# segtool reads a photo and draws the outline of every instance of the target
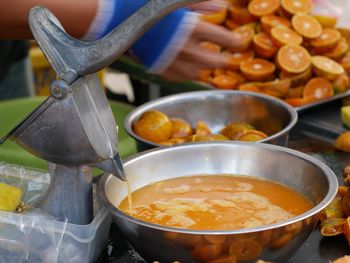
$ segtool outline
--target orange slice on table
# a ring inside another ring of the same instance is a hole
[[[312,16],[307,14],[297,13],[299,14],[294,15],[292,19],[292,23],[293,27],[297,33],[298,33],[302,36],[308,39],[312,39],[317,38],[322,34],[322,27],[318,20]]]
[[[276,67],[274,64],[267,60],[258,58],[257,58],[241,63],[240,68],[240,69],[243,74],[248,80],[257,81],[261,81],[268,80],[272,78],[273,78]]]
[[[324,77],[330,80],[334,80],[335,79],[344,73],[344,69],[340,64],[329,58],[324,56],[313,56],[312,59],[313,70],[316,75],[320,77]]]
[[[311,103],[315,101],[314,99],[309,97],[310,98],[289,98],[285,99],[285,102],[289,104],[294,107],[300,107]]]
[[[256,84],[260,91],[265,92],[274,92],[275,95],[276,93],[276,97],[282,97],[286,95],[291,86],[291,81],[290,79],[286,79],[282,80],[276,79],[277,80],[267,82],[257,83]]]
[[[238,82],[234,77],[227,75],[218,75],[213,78],[212,81],[211,81],[214,86],[220,89],[234,89],[238,86]]]
[[[347,73],[345,73],[341,75],[336,79],[332,81],[333,86],[335,94],[336,93],[341,93],[347,91],[350,87],[350,79]]]
[[[234,52],[229,54],[229,58],[228,65],[229,63],[229,68],[234,70],[240,68],[240,64],[243,62],[250,60],[254,58],[254,52],[251,50],[246,50],[248,51],[240,52]]]
[[[234,30],[241,26],[241,25],[235,22],[232,18],[228,18],[227,20],[226,18],[224,25],[225,23],[225,27],[229,29]]]
[[[307,70],[301,73],[296,73],[298,74],[292,73],[290,73],[286,71],[282,70],[279,75],[281,79],[290,79],[291,81],[291,86],[294,87],[302,85],[306,83],[312,76],[312,71],[310,66]]]
[[[241,25],[248,24],[252,22],[256,21],[256,17],[255,17],[249,12],[247,8],[236,5],[233,5],[229,10],[232,21],[236,23]]]
[[[238,85],[240,85],[246,82],[246,79],[242,76],[243,75],[239,73],[231,70],[225,70],[225,74],[230,76],[237,80]]]
[[[299,85],[301,86],[290,87],[290,88],[287,93],[285,97],[286,99],[295,98],[301,98],[303,93],[304,85]]]
[[[210,69],[201,69],[199,73],[198,80],[209,83],[211,82],[212,72],[214,72]]]
[[[290,16],[293,15],[300,13],[310,13],[312,9],[312,4],[311,0],[281,0],[281,5],[284,11],[286,11]]]
[[[255,32],[253,28],[249,26],[242,26],[236,29],[233,31],[241,35],[242,39],[242,45],[238,48],[231,48],[230,51],[234,52],[239,51],[243,51],[247,50],[252,42]]]
[[[272,14],[276,12],[279,9],[280,5],[280,1],[278,0],[253,0],[249,2],[248,9],[251,14],[257,17],[259,17]]]
[[[271,38],[273,42],[276,46],[280,47],[287,44],[299,45],[303,42],[303,38],[297,33],[293,30],[287,27],[281,26],[277,27],[275,27],[271,29]]]
[[[272,28],[279,26],[291,27],[291,25],[290,21],[285,18],[275,15],[268,15],[261,17],[260,21],[261,29],[261,30],[269,34]]]
[[[285,71],[289,72],[290,73],[301,73],[307,70],[311,65],[311,58],[308,52],[304,47],[297,45],[286,45],[279,49],[279,50],[277,54],[277,62],[280,67]]]
[[[214,78],[215,76],[224,75],[225,74],[225,70],[222,68],[217,68],[213,70],[213,74]]]
[[[339,41],[334,49],[329,52],[324,54],[324,56],[326,56],[332,59],[337,61],[341,61],[344,56],[345,56],[349,49],[349,45],[347,41],[343,36]]]
[[[343,58],[342,58],[340,62],[344,69],[349,75],[350,73],[350,51],[348,51]]]
[[[272,58],[277,52],[277,48],[273,43],[271,39],[268,34],[267,34],[263,32],[256,34],[253,39],[254,49],[256,54],[264,58]]]
[[[251,82],[249,83],[241,84],[238,89],[242,91],[247,91],[260,93],[261,92],[259,88],[257,87],[257,83],[253,82]]]
[[[318,100],[333,96],[334,92],[332,83],[328,80],[324,78],[320,77],[315,77],[317,78],[312,78],[305,86],[303,92],[303,97],[306,98],[313,98],[316,100]]]
[[[341,34],[338,30],[330,28],[325,28],[327,29],[324,29],[319,37],[311,40],[310,45],[315,52],[319,54],[325,53],[330,51],[334,49],[337,45],[339,41],[341,38]]]

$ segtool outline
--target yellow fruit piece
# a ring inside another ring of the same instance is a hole
[[[350,104],[349,106],[345,106],[341,108],[341,119],[344,125],[346,125],[349,129],[350,127]]]
[[[333,17],[327,16],[318,15],[314,15],[314,16],[320,23],[323,28],[334,28],[337,22],[337,19]]]
[[[346,131],[338,136],[335,142],[334,147],[339,150],[346,152],[350,152],[350,131]]]
[[[17,207],[20,203],[22,195],[22,190],[14,186],[9,185],[4,183],[0,183],[0,210],[9,211],[11,212],[16,210]]]

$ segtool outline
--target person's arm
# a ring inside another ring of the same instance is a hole
[[[137,57],[153,72],[170,77],[169,71],[178,71],[169,78],[175,80],[185,78],[196,79],[201,68],[225,67],[229,65],[226,55],[222,53],[214,53],[197,46],[200,41],[210,41],[218,44],[224,48],[233,48],[241,45],[241,38],[238,34],[219,26],[210,24],[197,19],[197,15],[184,9],[177,9],[154,25],[132,48]],[[67,32],[73,36],[90,40],[98,39],[110,31],[147,2],[147,0],[50,0],[0,0],[0,38],[14,39],[27,38],[31,37],[28,25],[27,18],[30,8],[36,5],[40,5],[45,7],[55,14]]]
[[[62,24],[68,33],[75,37],[81,38],[86,32],[95,16],[98,4],[98,0],[0,0],[0,39],[29,39],[33,37],[29,29],[28,22],[28,14],[30,9],[36,5],[40,5],[45,7],[52,11]]]

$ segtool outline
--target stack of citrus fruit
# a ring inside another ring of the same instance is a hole
[[[244,40],[244,47],[239,49],[225,50],[213,43],[203,42],[201,46],[215,52],[226,52],[230,60],[230,69],[203,70],[200,75],[200,80],[209,83],[218,88],[225,89],[234,89],[259,92],[283,99],[290,104],[297,107],[330,97],[337,93],[345,92],[349,89],[350,83],[349,77],[350,71],[350,30],[336,28],[336,19],[331,17],[311,15],[312,5],[311,0],[229,0],[231,6],[229,10],[203,16],[204,20],[221,25],[241,34]]]

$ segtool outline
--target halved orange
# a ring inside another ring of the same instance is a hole
[[[234,32],[238,33],[241,35],[242,39],[242,44],[240,48],[232,48],[229,50],[233,52],[240,51],[244,51],[248,49],[253,39],[255,32],[253,28],[249,26],[242,26],[240,27],[235,29]]]
[[[170,120],[167,115],[162,112],[154,110],[150,110],[152,111],[147,111],[142,114],[136,122],[133,127],[136,134],[145,139],[154,142],[159,142],[166,141],[170,138],[172,131],[172,125]]]
[[[234,22],[232,18],[227,18],[229,19],[226,19],[224,23],[225,27],[229,29],[234,30],[241,26],[241,25],[235,22]]]
[[[325,53],[330,51],[336,47],[338,42],[341,38],[341,34],[338,30],[331,28],[327,28],[323,29],[322,33],[318,38],[312,39],[309,43],[313,50],[314,51],[319,54]]]
[[[328,80],[324,78],[320,77],[315,77],[317,78],[312,78],[305,86],[303,92],[303,97],[306,98],[313,98],[317,100],[322,99],[333,96],[334,92],[332,83]]]
[[[249,141],[253,142],[262,140],[268,137],[266,134],[260,131],[256,130],[250,130],[245,132],[238,137],[238,140],[243,141]]]
[[[234,70],[239,69],[241,63],[252,59],[254,58],[254,52],[251,50],[246,50],[248,51],[240,52],[234,52],[230,54],[228,64],[230,65],[229,68]]]
[[[340,64],[329,58],[324,56],[313,56],[312,59],[313,70],[316,75],[320,77],[324,77],[330,80],[334,80],[335,79],[344,73],[344,69]]]
[[[260,93],[261,92],[259,88],[257,86],[255,82],[249,82],[251,83],[247,83],[240,85],[238,89],[242,91],[247,91],[256,92]]]
[[[320,23],[323,28],[334,28],[336,26],[337,20],[335,17],[328,16],[322,15],[314,15],[314,16]]]
[[[280,5],[280,1],[278,0],[253,0],[249,2],[248,9],[251,14],[257,17],[259,17],[272,14],[276,12],[279,9]]]
[[[292,15],[300,13],[307,13],[311,12],[312,8],[312,4],[311,0],[281,0],[281,5],[284,10],[290,15]]]
[[[341,93],[347,91],[350,87],[350,79],[347,73],[345,73],[341,75],[336,79],[332,81],[333,86],[335,94],[336,93]]]
[[[213,74],[214,77],[221,75],[224,75],[225,74],[225,70],[222,68],[218,68],[214,69],[212,74]]]
[[[277,54],[277,62],[280,67],[285,71],[289,72],[290,73],[301,73],[307,70],[311,65],[311,58],[308,52],[304,47],[297,45],[286,45],[279,49],[279,50]]]
[[[287,27],[282,26],[278,26],[271,29],[271,37],[272,41],[276,46],[280,47],[287,44],[299,45],[302,43],[303,39],[300,35],[293,30]]]
[[[286,79],[282,80],[276,79],[277,80],[267,82],[257,83],[256,84],[256,85],[261,91],[266,92],[271,91],[276,92],[280,95],[277,97],[282,97],[286,95],[291,86],[291,81],[290,79]]]
[[[294,107],[300,107],[311,103],[315,101],[315,99],[310,97],[305,98],[303,97],[301,98],[289,98],[285,99],[285,102],[289,104]]]
[[[274,64],[267,60],[258,58],[256,58],[242,63],[241,62],[240,69],[243,74],[248,80],[257,81],[262,81],[271,79],[274,75],[274,74],[276,67]]]
[[[256,19],[248,10],[247,8],[236,5],[233,5],[229,10],[232,21],[236,23],[241,25],[248,24],[255,21]]]
[[[180,118],[171,118],[170,120],[172,124],[172,129],[171,138],[184,138],[188,136],[192,135],[192,128],[189,122],[186,121]]]
[[[291,85],[292,87],[296,87],[305,84],[312,76],[312,71],[310,66],[307,70],[301,73],[296,73],[298,74],[292,73],[290,73],[286,71],[282,70],[279,75],[281,79],[290,79],[291,81]]]
[[[221,51],[221,47],[218,45],[214,43],[207,41],[202,41],[204,42],[200,42],[199,45],[201,47],[214,52],[217,53],[219,53]]]
[[[209,83],[211,82],[212,70],[210,69],[204,69],[200,70],[198,79],[201,81]]]
[[[237,84],[240,85],[246,82],[246,79],[242,76],[243,75],[239,73],[231,70],[225,70],[225,74],[234,78],[237,80]]]
[[[277,48],[273,43],[268,34],[262,32],[257,34],[256,34],[253,39],[255,53],[260,56],[264,58],[272,58],[277,52]]]
[[[348,28],[347,28],[339,27],[341,28],[337,28],[341,33],[343,37],[344,37],[348,40],[350,40],[350,29]]]
[[[348,51],[343,58],[342,58],[340,62],[344,69],[349,75],[350,73],[350,51]]]
[[[299,13],[295,15],[294,15],[292,19],[292,23],[293,27],[297,33],[298,33],[302,36],[308,39],[312,39],[317,38],[322,34],[322,27],[318,20],[312,16],[307,14]]]
[[[262,23],[260,23],[262,31],[269,34],[272,28],[275,27],[280,26],[291,27],[291,25],[290,21],[282,17],[275,15],[267,15],[262,17],[261,16],[260,22]]]
[[[227,14],[227,10],[225,9],[218,11],[212,13],[204,14],[201,15],[201,19],[204,21],[215,24],[221,24],[225,21]]]
[[[335,48],[329,52],[324,54],[324,56],[326,56],[332,59],[337,61],[341,61],[344,56],[345,56],[349,49],[349,46],[347,41],[343,36],[337,44]]]
[[[304,85],[299,85],[301,86],[290,87],[290,90],[289,88],[288,92],[285,97],[286,99],[295,98],[301,98],[303,93]]]
[[[237,87],[238,83],[236,79],[231,76],[227,75],[217,75],[219,76],[215,76],[212,80],[212,84],[216,86],[217,88],[222,89],[233,89]]]

